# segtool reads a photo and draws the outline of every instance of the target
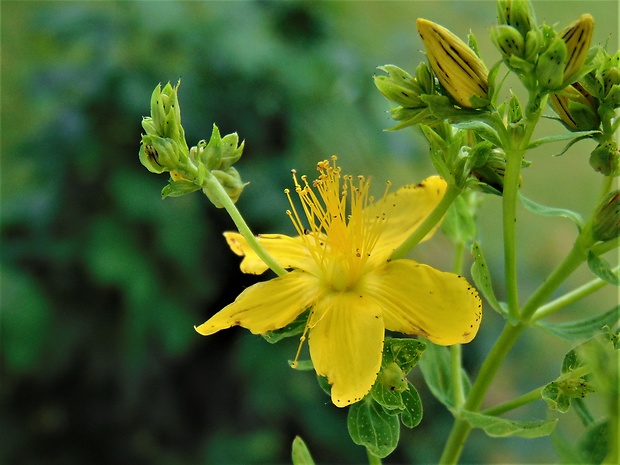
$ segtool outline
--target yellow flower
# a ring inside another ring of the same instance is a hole
[[[370,390],[380,370],[385,330],[420,335],[438,344],[447,345],[470,342],[478,331],[481,317],[481,304],[477,292],[460,276],[443,272],[407,259],[389,260],[393,250],[418,227],[444,195],[447,183],[437,176],[431,177],[416,186],[406,186],[390,194],[386,193],[376,203],[369,193],[370,180],[363,177],[342,176],[334,156],[333,163],[325,161],[318,163],[319,178],[310,185],[304,175],[298,183],[294,171],[295,188],[303,209],[296,209],[288,191],[291,208],[288,213],[299,235],[292,237],[275,234],[259,236],[259,241],[280,264],[292,271],[285,275],[248,287],[234,302],[195,329],[205,336],[239,324],[257,335],[284,327],[308,308],[312,308],[300,343],[308,337],[310,354],[316,373],[327,378],[332,387],[331,394],[335,406],[343,407],[361,400]],[[251,249],[241,234],[228,232],[225,236],[232,250],[242,257],[241,270],[246,273],[261,274],[268,268]]]

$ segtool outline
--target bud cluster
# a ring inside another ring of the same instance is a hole
[[[179,81],[174,87],[169,83],[162,88],[159,84],[153,92],[151,99],[151,116],[143,118],[142,125],[147,134],[142,134],[142,141],[139,153],[141,163],[150,171],[157,174],[165,172],[170,173],[170,182],[162,191],[163,196],[179,196],[201,189],[218,208],[224,206],[205,184],[206,177],[211,176],[219,183],[233,202],[238,199],[245,185],[241,180],[239,173],[232,165],[238,161],[242,154],[244,143],[239,144],[237,133],[226,135],[223,139],[218,129],[214,124],[211,137],[208,143],[203,140],[189,150],[186,142],[184,130],[181,124],[180,107],[178,100]]]

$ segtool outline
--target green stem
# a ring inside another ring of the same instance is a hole
[[[462,360],[462,347],[460,344],[456,344],[450,347],[451,363],[451,376],[454,384],[453,385],[454,403],[457,408],[460,408],[463,404],[465,400],[465,396],[463,383],[463,379],[461,374]],[[462,272],[464,256],[465,243],[461,241],[456,243],[455,246],[453,267],[452,271],[459,276]]]
[[[519,305],[518,296],[517,267],[516,228],[516,209],[520,175],[520,172],[524,151],[516,151],[511,153],[507,153],[507,161],[504,182],[504,190],[502,198],[503,204],[503,223],[504,257],[506,296],[509,316],[514,320],[517,318]]]
[[[462,191],[461,188],[454,185],[448,185],[446,192],[439,203],[435,207],[429,215],[411,235],[392,253],[391,260],[401,259],[430,232],[442,219],[450,206]]]
[[[531,320],[533,322],[537,321],[546,317],[569,305],[574,303],[583,298],[597,291],[609,283],[605,281],[597,278],[565,294],[542,306],[532,315]],[[620,267],[616,267],[614,271],[617,272]]]
[[[481,413],[492,416],[496,416],[501,414],[515,409],[527,404],[541,399],[541,392],[544,387],[539,387],[529,392],[511,400],[488,409],[483,410]]]
[[[368,448],[366,449],[367,453],[368,461],[369,465],[381,465],[382,463],[382,461],[380,457],[375,456]]]
[[[217,198],[226,210],[237,227],[240,234],[244,237],[248,244],[264,263],[279,276],[283,276],[287,272],[262,246],[258,241],[241,215],[237,208],[224,189],[214,176],[209,173],[206,173],[202,187],[208,189],[211,195]]]

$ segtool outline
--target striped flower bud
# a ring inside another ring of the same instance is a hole
[[[498,24],[502,25],[502,24],[510,26],[516,29],[524,39],[526,36],[527,32],[535,28],[535,23],[534,12],[531,3],[527,0],[501,0],[497,2]]]
[[[597,98],[593,96],[579,83],[575,82],[564,89],[559,93],[554,93],[550,95],[550,102],[553,108],[565,125],[572,131],[580,131],[593,130],[598,128],[600,124],[600,118],[597,112],[599,103]]]
[[[594,18],[589,14],[582,14],[579,18],[564,29],[559,35],[565,43],[567,52],[564,73],[564,82],[571,83],[571,79],[580,72],[588,55],[594,26]]]
[[[430,65],[442,86],[461,107],[468,108],[477,108],[484,106],[472,102],[473,97],[484,100],[488,99],[488,70],[480,58],[460,39],[446,28],[425,19],[417,18],[417,28],[425,47]]]
[[[620,233],[620,191],[617,190],[608,194],[603,200],[595,212],[592,228],[592,234],[593,238],[599,241],[606,241],[616,238]]]
[[[516,28],[508,25],[500,25],[491,29],[490,34],[492,41],[504,56],[505,58],[509,58],[514,55],[520,57],[524,56],[525,52],[525,43],[524,38]]]
[[[594,170],[606,176],[616,176],[620,175],[620,151],[618,150],[617,143],[613,140],[609,140],[598,145],[590,154],[589,162]]]

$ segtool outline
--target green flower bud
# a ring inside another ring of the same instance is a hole
[[[498,24],[503,24],[511,26],[517,30],[524,39],[528,32],[536,27],[534,13],[531,3],[527,0],[501,0],[497,2]]]
[[[537,56],[543,40],[542,37],[542,31],[539,29],[535,29],[528,31],[525,37],[525,44],[524,59],[528,62],[534,63]]]
[[[482,145],[478,144],[482,150],[481,152],[475,151],[472,153],[477,157],[476,164],[471,170],[470,174],[482,184],[477,186],[482,191],[498,195],[502,195],[503,191],[506,162],[505,154],[499,149],[486,150],[489,147],[481,143]],[[519,178],[519,188],[522,184],[522,177]],[[486,159],[480,155],[486,155]]]
[[[594,170],[601,173],[606,176],[618,176],[620,173],[620,154],[616,142],[612,140],[610,140],[598,145],[591,153],[589,162]]]
[[[159,174],[166,171],[170,171],[181,167],[181,161],[184,157],[183,152],[183,147],[175,140],[168,138],[160,137],[156,135],[142,135],[142,142],[139,153],[139,157],[142,164],[150,171],[154,173]]]
[[[374,76],[375,85],[385,98],[406,108],[416,108],[426,106],[418,96],[424,92],[422,88],[413,77],[399,67],[392,65],[386,65],[377,68],[389,74],[386,76],[382,75],[378,76]]]
[[[472,103],[472,99],[477,100],[473,97],[486,101],[488,97],[488,70],[478,56],[460,39],[446,28],[425,19],[417,18],[417,28],[425,47],[430,65],[437,78],[448,94],[463,108],[478,108],[484,106]]]
[[[525,52],[525,43],[524,38],[516,28],[506,25],[500,25],[492,28],[490,34],[492,41],[506,59],[507,59],[514,55],[520,57],[524,56]]]
[[[403,371],[396,362],[391,362],[379,373],[378,381],[385,387],[391,391],[398,392],[404,392],[408,387],[408,382]]]
[[[620,191],[617,190],[607,195],[596,210],[592,227],[592,235],[595,240],[602,241],[606,241],[617,238],[620,233]]]
[[[563,88],[564,72],[567,56],[567,50],[566,45],[560,37],[556,37],[539,57],[536,67],[536,74],[541,88],[549,90],[558,90]]]
[[[552,107],[569,130],[574,131],[596,130],[600,125],[600,118],[597,112],[599,101],[593,96],[579,83],[575,82],[573,85],[569,85],[561,93],[554,93],[550,95],[550,102]]]
[[[431,71],[425,62],[421,62],[416,69],[416,80],[421,89],[421,93],[430,95],[434,94],[435,90],[435,82]]]
[[[169,81],[162,90],[160,83],[155,89],[152,94],[151,101],[151,115],[156,134],[162,137],[168,137],[176,140],[181,143],[185,143],[184,131],[181,125],[180,107],[178,101],[178,89],[180,85],[180,79],[176,86],[172,87]]]
[[[604,69],[602,70],[601,75],[603,82],[605,95],[608,95],[614,86],[620,85],[620,50],[614,56],[608,59],[604,65]]]
[[[234,203],[238,200],[243,190],[247,183],[243,183],[237,170],[233,167],[229,167],[226,171],[214,170],[211,173],[223,188]],[[203,189],[204,194],[206,195],[217,208],[224,208],[223,204],[208,191],[208,189]]]
[[[589,14],[582,14],[580,18],[565,28],[559,35],[566,45],[566,60],[563,78],[564,82],[571,83],[573,79],[582,69],[589,52],[590,45],[594,26],[594,18]]]
[[[218,128],[214,123],[211,137],[208,144],[203,140],[198,143],[198,145],[190,150],[190,156],[194,157],[197,161],[207,167],[208,171],[217,170],[225,171],[238,161],[242,155],[244,146],[244,142],[238,145],[239,139],[236,133],[227,135],[222,139]]]

